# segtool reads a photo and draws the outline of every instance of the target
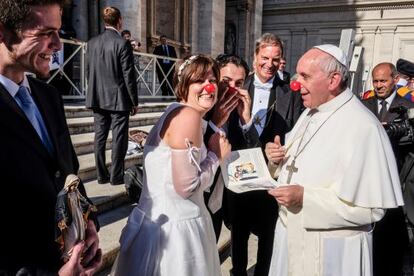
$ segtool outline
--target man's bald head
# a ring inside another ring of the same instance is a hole
[[[372,78],[374,89],[375,95],[376,93],[377,98],[384,99],[388,98],[394,91],[399,78],[398,73],[395,66],[392,63],[384,62],[376,65],[372,71]]]

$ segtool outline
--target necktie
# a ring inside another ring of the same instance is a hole
[[[163,45],[164,55],[165,56],[169,57],[168,45],[167,47],[167,45]],[[170,61],[167,59],[163,59],[163,63],[166,64],[168,64]]]
[[[380,103],[381,105],[381,109],[378,116],[379,120],[382,122],[384,121],[385,115],[387,111],[386,105],[387,107],[387,101],[383,100],[382,99]]]
[[[18,91],[16,95],[17,102],[20,107],[23,111],[29,120],[39,136],[41,138],[42,142],[50,154],[54,153],[53,152],[53,146],[50,138],[47,131],[45,124],[41,115],[29,92],[25,86],[20,86]]]
[[[165,56],[166,56],[170,57],[169,56],[168,46],[167,45],[163,45],[165,54]]]

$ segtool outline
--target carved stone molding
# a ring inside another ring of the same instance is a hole
[[[277,15],[313,13],[318,12],[339,12],[337,11],[346,12],[368,11],[375,10],[386,10],[407,9],[414,8],[414,4],[413,1],[402,1],[399,3],[391,2],[393,3],[375,2],[353,3],[351,4],[347,2],[337,1],[333,3],[325,3],[321,4],[320,2],[316,1],[316,3],[305,3],[283,4],[279,4],[265,5],[263,8],[263,15]]]

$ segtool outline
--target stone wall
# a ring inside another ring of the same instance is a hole
[[[339,1],[330,0],[312,1],[264,0],[263,17],[263,32],[273,32],[279,35],[285,43],[287,60],[288,64],[287,69],[293,73],[299,58],[306,50],[315,45],[325,43],[339,44],[341,30],[350,28],[355,30],[356,34],[355,45],[363,47],[364,51],[359,69],[356,75],[356,92],[360,92],[371,87],[371,81],[369,77],[365,82],[362,78],[364,70],[370,72],[371,68],[380,62],[386,61],[395,63],[400,57],[414,61],[414,6],[413,1],[373,1],[369,0]]]

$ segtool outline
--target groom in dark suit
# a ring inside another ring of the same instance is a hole
[[[373,234],[373,264],[374,276],[389,275],[403,275],[403,266],[404,254],[407,250],[408,246],[408,235],[405,223],[405,219],[402,207],[397,208],[388,209],[383,219],[376,224]],[[363,100],[363,104],[375,114],[381,122],[386,124],[394,121],[398,117],[398,113],[391,113],[389,109],[400,106],[410,108],[414,107],[413,103],[401,97],[397,92],[397,84],[399,79],[398,72],[393,64],[384,62],[377,65],[373,68],[372,77],[375,95],[373,97]],[[412,145],[403,146],[399,145],[398,139],[390,139],[392,144],[399,169],[402,167],[404,160]]]
[[[95,137],[94,149],[95,153],[95,160],[97,168],[98,183],[103,184],[109,182],[113,185],[123,184],[124,166],[124,160],[127,152],[128,140],[129,114],[133,115],[137,112],[138,98],[136,76],[134,66],[134,58],[131,43],[121,37],[120,31],[122,28],[122,20],[120,10],[114,7],[107,7],[103,9],[103,20],[105,24],[105,31],[101,34],[93,38],[88,42],[87,57],[87,67],[88,89],[86,100],[86,106],[94,111]],[[106,167],[105,147],[110,127],[112,127],[112,161],[111,174]]]
[[[156,68],[157,72],[158,79],[161,85],[162,95],[165,96],[169,96],[173,95],[174,86],[173,81],[174,69],[173,69],[175,62],[171,60],[167,59],[157,59],[158,63]],[[153,54],[163,56],[175,58],[177,57],[176,53],[175,48],[167,44],[167,39],[165,35],[160,35],[160,44],[154,48]]]
[[[280,60],[283,54],[283,48],[281,40],[275,34],[265,33],[256,43],[254,67],[255,73],[248,76],[243,87],[247,89],[252,100],[250,121],[245,121],[234,111],[230,116],[228,130],[228,137],[233,150],[237,150],[256,147],[261,147],[264,152],[266,143],[274,141],[276,135],[280,136],[283,145],[285,135],[293,126],[302,111],[302,101],[299,93],[294,93],[290,90],[288,85],[276,76]],[[252,191],[238,194],[226,190],[228,214],[231,225],[233,276],[246,276],[247,261],[248,241],[251,232],[258,237],[257,261],[254,276],[268,275],[272,252],[275,225],[278,215],[278,204],[266,191]]]
[[[88,220],[85,242],[75,245],[71,259],[63,265],[59,245],[55,240],[55,206],[58,193],[63,187],[67,174],[77,174],[79,165],[70,138],[60,94],[55,88],[36,79],[25,76],[24,72],[31,72],[42,78],[48,77],[50,60],[53,53],[61,48],[58,32],[61,26],[61,14],[64,0],[35,1],[16,0],[0,2],[0,144],[0,215],[2,222],[0,229],[0,275],[67,275],[94,274],[101,262],[101,255],[95,223]],[[81,183],[78,187],[81,193],[85,196],[85,188]]]

